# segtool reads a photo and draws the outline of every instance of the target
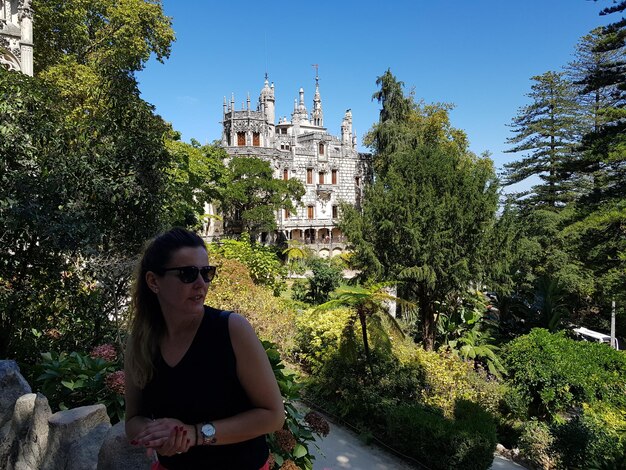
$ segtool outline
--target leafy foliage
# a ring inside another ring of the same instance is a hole
[[[47,398],[53,410],[61,410],[98,403],[104,404],[107,408],[107,412],[113,423],[123,420],[125,412],[124,391],[124,380],[121,362],[117,356],[106,358],[75,352],[68,354],[63,352],[59,354],[48,352],[40,354],[42,359],[37,368],[41,374],[36,378],[41,387],[41,391]]]
[[[212,282],[207,294],[206,303],[216,308],[235,311],[245,316],[255,328],[260,337],[278,344],[284,354],[290,353],[294,346],[295,330],[295,309],[289,300],[275,296],[270,288],[257,284],[252,280],[249,268],[241,262],[234,259],[229,259],[217,254],[211,254],[211,262],[218,266],[217,275]]]
[[[142,69],[152,54],[161,62],[169,56],[174,36],[170,18],[164,16],[160,0],[89,0],[83,1],[48,0],[35,2],[36,44],[37,59],[35,63],[37,70],[44,70],[59,64],[69,57],[78,64],[94,65],[103,70],[130,73]]]
[[[221,240],[219,244],[213,244],[209,247],[211,252],[219,254],[225,258],[238,260],[247,266],[249,270],[251,278],[258,284],[268,286],[273,290],[276,296],[285,285],[286,270],[280,261],[273,249],[256,243],[252,244],[248,233],[241,234],[240,240],[228,239]]]
[[[404,122],[397,124],[393,121],[378,124],[371,133],[400,126],[395,130],[404,143],[396,150],[378,148],[377,157],[385,161],[373,184],[366,190],[362,214],[347,206],[342,209],[344,215],[340,225],[354,247],[359,266],[365,274],[378,279],[393,279],[402,281],[401,297],[418,303],[422,327],[422,338],[427,348],[433,348],[436,330],[435,317],[435,304],[454,291],[465,288],[469,282],[482,274],[484,266],[479,257],[487,230],[493,222],[497,203],[497,187],[492,161],[486,158],[478,158],[467,150],[467,143],[463,133],[450,127],[446,108],[434,106],[426,110],[414,104],[410,115]]]
[[[574,341],[565,337],[563,333],[552,334],[542,329],[533,329],[530,334],[520,337],[507,344],[504,356],[510,383],[525,405],[525,414],[548,420],[558,419],[558,415],[584,403],[594,403],[600,401],[620,407],[626,406],[626,356],[604,344]]]
[[[508,152],[529,152],[522,159],[505,165],[505,184],[515,184],[533,175],[537,176],[542,180],[541,184],[535,185],[530,193],[521,193],[518,203],[526,206],[556,208],[573,199],[572,191],[562,173],[564,161],[572,156],[576,143],[576,137],[581,134],[578,128],[577,104],[574,88],[561,73],[547,72],[542,75],[533,77],[532,92],[528,95],[533,102],[520,110],[518,115],[513,120],[512,128],[515,135],[507,141],[514,145]]]
[[[0,159],[2,184],[0,191],[0,218],[5,229],[0,240],[0,301],[2,312],[0,356],[13,357],[32,365],[37,360],[36,347],[46,350],[70,350],[114,338],[119,327],[130,275],[129,262],[145,240],[161,229],[164,220],[165,172],[170,160],[162,140],[169,128],[140,97],[134,75],[154,52],[160,60],[168,55],[173,33],[158,2],[135,0],[121,2],[87,1],[38,2],[35,9],[36,35],[36,79],[0,70]],[[116,321],[110,322],[109,314],[115,315]]]
[[[168,196],[165,201],[164,209],[172,219],[169,225],[173,226],[199,227],[200,223],[207,223],[209,215],[205,213],[205,206],[213,202],[219,201],[226,185],[226,168],[224,162],[227,155],[225,151],[216,145],[201,145],[193,139],[191,145],[180,141],[178,134],[174,133],[171,139],[166,140],[165,145],[172,159],[168,171]]]
[[[286,418],[283,429],[268,436],[268,441],[275,466],[270,468],[279,468],[285,461],[290,460],[296,464],[298,468],[305,470],[312,470],[314,457],[309,450],[309,446],[315,442],[315,437],[327,434],[329,430],[313,426],[305,419],[307,418],[298,407],[296,402],[300,399],[301,386],[297,381],[295,374],[286,373],[276,345],[267,341],[263,341],[263,345],[266,351],[283,397],[286,414]]]
[[[323,304],[318,306],[316,310],[331,310],[340,307],[347,307],[353,310],[353,315],[346,325],[347,328],[354,328],[355,320],[358,319],[360,324],[365,355],[373,375],[373,367],[367,330],[368,322],[375,323],[378,319],[377,315],[384,311],[388,314],[388,318],[400,333],[403,334],[401,328],[396,322],[394,317],[386,309],[382,302],[391,302],[407,303],[384,290],[390,285],[384,284],[373,284],[365,287],[359,286],[343,286],[336,289],[332,295],[331,299]]]
[[[404,405],[387,409],[386,431],[400,451],[433,469],[489,469],[493,461],[493,455],[496,445],[496,427],[492,417],[477,405],[466,401],[458,401],[455,406],[454,419],[450,419],[418,405]]]
[[[313,274],[308,280],[308,287],[307,300],[313,304],[320,304],[326,302],[329,298],[330,294],[339,286],[342,280],[342,275],[341,270],[332,265],[328,260],[317,258],[313,258],[308,262]]]
[[[295,318],[297,331],[295,356],[304,369],[313,374],[317,374],[324,365],[340,348],[343,332],[354,313],[349,308],[337,308],[332,310],[308,309],[299,313]]]
[[[305,188],[299,180],[295,179],[284,180],[280,179],[275,179],[269,162],[255,157],[236,157],[231,158],[228,164],[227,185],[223,193],[222,208],[225,219],[225,230],[226,234],[250,233],[253,240],[260,232],[271,232],[276,229],[275,211],[286,209],[294,212],[296,205],[305,193]]]

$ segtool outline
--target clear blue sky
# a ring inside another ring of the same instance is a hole
[[[339,135],[342,117],[347,108],[352,108],[354,128],[362,151],[362,136],[378,118],[379,104],[371,101],[376,78],[389,68],[419,100],[453,103],[452,125],[467,132],[472,150],[478,154],[489,150],[498,168],[517,157],[503,153],[510,131],[507,125],[520,107],[526,104],[532,76],[559,69],[570,61],[578,39],[593,28],[616,20],[615,15],[600,18],[599,11],[610,4],[610,0],[530,0],[520,1],[492,0],[332,1],[302,2],[163,0],[165,13],[172,18],[177,38],[170,57],[163,65],[152,59],[138,77],[143,98],[154,105],[158,113],[183,135],[185,142],[193,138],[203,143],[221,138],[222,98],[235,93],[236,108],[240,108],[248,92],[255,108],[266,70],[276,86],[276,115],[290,117],[300,86],[304,88],[307,107],[311,112],[315,73],[312,64],[318,64],[325,125],[332,134]]]

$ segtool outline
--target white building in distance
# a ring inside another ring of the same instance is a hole
[[[329,257],[342,253],[345,249],[343,234],[336,225],[339,215],[339,203],[345,202],[358,206],[361,202],[363,185],[367,175],[370,155],[357,152],[357,140],[352,129],[352,112],[348,109],[343,118],[340,137],[332,136],[324,125],[324,117],[318,75],[316,79],[312,110],[310,115],[305,104],[304,90],[300,88],[299,97],[295,99],[290,121],[285,116],[276,123],[275,118],[276,109],[273,83],[269,84],[267,75],[255,109],[251,109],[249,95],[241,110],[236,110],[234,94],[229,103],[224,97],[222,145],[230,156],[249,156],[261,158],[271,163],[275,178],[289,179],[296,178],[304,184],[306,192],[296,213],[281,211],[276,214],[278,233],[262,235],[262,242],[271,242],[281,238],[299,240],[308,244],[322,257]]]
[[[33,13],[30,0],[0,0],[0,65],[10,70],[19,71],[29,76],[33,76]]]

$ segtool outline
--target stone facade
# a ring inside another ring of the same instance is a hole
[[[279,232],[272,234],[263,234],[261,241],[270,242],[282,236],[288,239],[300,240],[311,245],[320,256],[328,257],[343,253],[345,246],[342,233],[336,225],[339,214],[339,203],[346,202],[357,206],[361,203],[363,185],[368,171],[369,155],[357,152],[357,139],[352,129],[352,114],[348,108],[343,118],[340,137],[332,136],[324,125],[322,102],[319,87],[319,76],[315,80],[315,91],[311,114],[306,108],[303,89],[299,89],[299,97],[295,99],[290,121],[284,117],[275,122],[275,101],[274,84],[268,84],[267,75],[255,109],[251,109],[249,95],[241,110],[236,110],[234,94],[228,103],[224,97],[222,145],[230,156],[253,156],[269,161],[272,166],[275,178],[286,179],[296,178],[304,184],[306,192],[295,214],[281,211],[275,215]]]
[[[0,0],[0,65],[11,70],[20,71],[26,75],[33,76],[33,12],[31,6],[31,0]]]

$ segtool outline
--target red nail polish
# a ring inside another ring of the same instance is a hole
[[[187,430],[183,430],[183,435],[186,435],[187,434]]]
[[[130,443],[132,445],[137,445],[138,443],[138,441],[136,440],[131,440]]]

